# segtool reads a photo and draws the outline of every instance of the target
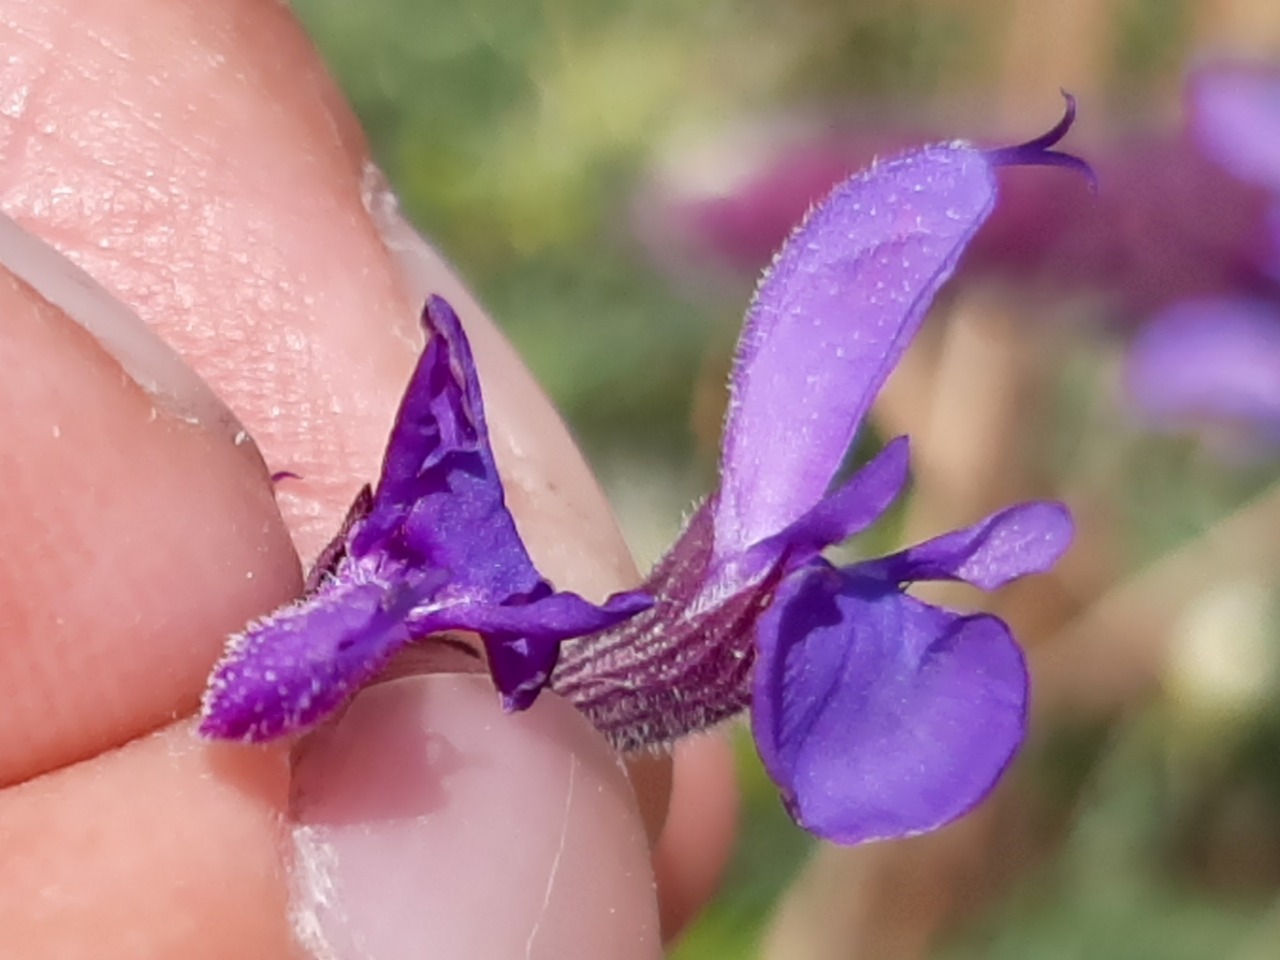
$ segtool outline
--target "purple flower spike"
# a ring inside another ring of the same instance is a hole
[[[1012,163],[1062,165],[1089,173],[1083,161],[1052,150],[1074,119],[1071,99],[1065,119],[1048,134],[1019,147],[985,152],[960,141],[903,154],[839,185],[793,233],[766,274],[748,312],[732,378],[718,487],[644,584],[656,604],[625,623],[566,643],[551,683],[621,749],[655,747],[751,708],[753,730],[762,759],[796,821],[819,835],[844,844],[906,835],[938,827],[971,809],[992,787],[1024,738],[1028,681],[1021,652],[1003,622],[989,615],[963,615],[924,603],[905,592],[917,580],[960,580],[988,590],[1051,567],[1072,539],[1071,518],[1059,503],[1026,503],[890,556],[836,569],[820,553],[867,527],[893,503],[907,481],[907,443],[901,437],[834,491],[830,485],[865,414],[997,199],[996,167]]]
[[[608,628],[648,607],[652,601],[642,593],[617,594],[598,607],[571,593],[557,593],[533,566],[507,507],[489,443],[474,361],[456,314],[442,298],[432,297],[422,319],[430,337],[398,411],[377,489],[361,491],[336,541],[322,554],[302,599],[253,624],[232,640],[208,682],[200,729],[207,737],[261,741],[307,728],[322,719],[378,673],[395,652],[415,640],[450,630],[475,631],[483,639],[494,680],[509,710],[526,707],[549,678],[562,639]]]

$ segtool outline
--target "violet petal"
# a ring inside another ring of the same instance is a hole
[[[952,274],[962,250],[993,208],[997,189],[991,166],[982,152],[963,142],[928,147],[877,165],[837,186],[790,237],[761,283],[747,316],[735,366],[721,465],[722,485],[715,513],[715,551],[718,558],[732,557],[797,520],[822,499],[866,411],[918,328],[935,294]]]
[[[413,599],[382,583],[331,583],[326,589],[249,625],[241,634],[231,639],[222,660],[214,667],[204,696],[200,733],[213,738],[263,741],[309,726],[330,712],[378,672],[394,652],[410,641],[403,617]]]
[[[891,555],[857,564],[858,574],[898,585],[921,581],[953,580],[965,582],[985,590],[994,590],[1020,577],[1048,571],[1069,546],[1073,535],[1073,526],[1068,509],[1060,502],[1034,501],[1008,507],[969,527],[941,535]]]
[[[752,725],[762,759],[797,823],[824,838],[848,844],[915,834],[941,826],[969,811],[989,792],[1024,739],[1028,679],[1022,655],[1003,622],[989,615],[962,616],[921,602],[882,582],[820,562],[789,577],[760,621]]]
[[[1151,419],[1169,426],[1182,426],[1214,419],[1241,420],[1270,432],[1280,424],[1280,308],[1265,302],[1226,298],[1187,300],[1165,309],[1146,322],[1127,352],[1124,376],[1127,393],[1139,409]]]

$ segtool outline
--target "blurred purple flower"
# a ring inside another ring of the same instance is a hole
[[[1280,325],[1280,72],[1260,66],[1216,66],[1198,71],[1186,86],[1186,127],[1175,136],[1137,135],[1109,144],[1094,166],[1105,189],[1088,202],[1083,185],[1011,171],[1002,184],[1000,205],[968,251],[963,269],[968,277],[987,276],[1072,294],[1099,293],[1112,307],[1108,318],[1147,328],[1134,341],[1127,360],[1126,386],[1131,402],[1153,425],[1179,428],[1229,420],[1269,439],[1279,434],[1258,389],[1268,375],[1271,355],[1267,315]],[[677,187],[678,173],[646,195],[641,233],[675,273],[692,257],[718,261],[744,273],[758,271],[798,218],[827,188],[896,136],[891,130],[854,136],[828,131],[757,153],[750,170],[731,190],[691,191]],[[1189,363],[1199,355],[1194,377]]]
[[[1202,70],[1189,84],[1189,106],[1193,131],[1205,154],[1238,179],[1265,187],[1274,198],[1280,198],[1280,76],[1275,69],[1237,65],[1226,65]]]
[[[210,674],[199,731],[208,737],[262,741],[303,729],[326,717],[383,667],[394,653],[412,641],[451,630],[475,631],[484,643],[493,679],[509,710],[526,707],[543,687],[555,662],[561,639],[609,627],[651,605],[644,593],[617,594],[598,607],[572,593],[556,592],[534,567],[508,510],[488,439],[480,390],[469,346],[454,311],[442,298],[432,297],[422,316],[429,337],[394,422],[378,487],[361,491],[338,537],[320,558],[303,598],[254,623],[229,641],[225,655]]]
[[[935,137],[925,131],[886,128],[883,124],[856,133],[764,122],[734,131],[670,159],[662,171],[654,174],[635,201],[635,224],[640,237],[665,268],[677,273],[688,256],[704,263],[711,260],[752,277],[758,275],[807,211],[843,180],[867,166],[877,155],[894,153]]]
[[[1205,155],[1190,134],[1129,136],[1095,151],[1091,163],[1105,189],[1091,199],[1084,183],[1011,171],[1002,184],[1001,203],[967,253],[962,271],[966,277],[991,276],[1069,293],[1091,291],[1112,298],[1123,315],[1132,318],[1184,296],[1206,295],[1258,286],[1261,242],[1271,228],[1280,229],[1280,213],[1272,224],[1264,190],[1234,178]],[[826,130],[806,136],[760,137],[768,146],[743,150],[731,142],[740,171],[731,183],[714,181],[675,164],[658,174],[638,201],[637,230],[657,261],[673,276],[688,270],[689,260],[718,263],[744,275],[756,275],[811,205],[876,154],[919,139],[902,130],[879,128],[859,131]]]
[[[1132,342],[1126,363],[1127,384],[1134,399],[1149,416],[1162,423],[1186,425],[1216,419],[1252,427],[1258,434],[1280,441],[1280,314],[1273,303],[1226,298],[1188,300],[1169,306],[1143,327]]]
[[[1271,445],[1280,440],[1280,287],[1280,238],[1275,231],[1280,222],[1280,72],[1236,65],[1203,70],[1187,85],[1190,131],[1206,155],[1232,175],[1268,191],[1272,232],[1261,237],[1255,247],[1256,277],[1236,290],[1216,296],[1181,299],[1158,310],[1135,336],[1126,358],[1125,379],[1130,399],[1146,418],[1157,425],[1176,428],[1223,424],[1247,429],[1251,437]]]
[[[848,844],[933,830],[972,808],[992,787],[1024,738],[1028,682],[1023,656],[1005,624],[995,616],[962,614],[923,602],[905,592],[914,581],[957,580],[988,590],[1050,567],[1071,540],[1071,518],[1060,503],[1030,503],[1008,508],[974,525],[879,559],[837,568],[821,552],[865,530],[894,502],[907,480],[907,440],[894,440],[852,478],[831,489],[853,436],[961,255],[996,204],[995,167],[1008,164],[1059,164],[1089,172],[1080,160],[1051,150],[1072,122],[1073,103],[1062,123],[1045,136],[1013,149],[985,152],[959,141],[909,152],[840,184],[791,235],[756,291],[739,344],[720,466],[720,484],[643,586],[656,604],[627,622],[566,644],[551,682],[622,749],[652,748],[751,708],[753,733],[762,759],[796,821],[821,837]]]

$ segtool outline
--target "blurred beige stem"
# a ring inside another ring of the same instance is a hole
[[[961,301],[945,331],[944,348],[934,376],[935,384],[923,441],[919,445],[921,461],[918,469],[927,470],[931,496],[946,515],[937,517],[915,516],[923,526],[910,534],[927,537],[937,532],[935,525],[977,516],[999,505],[1009,492],[1024,485],[1018,468],[1019,436],[1025,432],[1027,408],[1025,401],[1034,360],[1018,325],[1021,319],[1010,315],[1007,299],[989,295],[972,295]]]
[[[876,418],[889,435],[910,435],[912,444],[912,471],[916,486],[904,538],[908,542],[932,536],[949,526],[971,522],[1014,497],[1028,494],[1025,469],[1019,465],[1020,440],[1028,431],[1029,398],[1037,376],[1034,352],[998,290],[969,293],[956,304],[947,322],[935,335],[933,351],[927,341],[914,348],[882,394],[876,408]]]

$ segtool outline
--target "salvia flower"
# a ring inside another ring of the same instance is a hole
[[[1028,683],[1023,656],[1005,624],[993,615],[957,613],[923,602],[905,591],[912,582],[960,580],[988,590],[1050,567],[1071,540],[1071,518],[1060,503],[1027,503],[887,557],[837,568],[821,552],[865,529],[893,503],[907,482],[907,441],[894,440],[852,478],[832,488],[854,434],[966,246],[995,206],[998,165],[1057,164],[1089,172],[1081,161],[1050,149],[1071,125],[1073,103],[1062,122],[1045,136],[1018,147],[986,152],[960,141],[925,148],[879,164],[838,186],[791,235],[761,283],[746,318],[733,373],[718,487],[642,587],[656,599],[652,608],[610,629],[566,643],[551,683],[622,749],[650,747],[717,723],[749,707],[757,750],[795,820],[816,834],[845,844],[906,835],[938,827],[967,811],[989,791],[1024,738]]]
[[[474,368],[457,317],[439,298],[426,307],[429,342],[402,404],[377,490],[363,496],[300,600],[234,637],[209,683],[202,729],[211,736],[263,739],[307,726],[335,708],[404,644],[446,629],[476,630],[484,641],[495,683],[509,708],[522,708],[549,682],[621,749],[656,748],[751,708],[753,732],[763,760],[797,822],[823,837],[849,843],[926,831],[965,813],[990,789],[1024,738],[1028,680],[1022,654],[1004,623],[992,615],[958,613],[918,600],[906,588],[918,581],[957,580],[989,590],[1049,567],[1069,543],[1072,523],[1060,503],[1027,503],[886,557],[837,568],[822,552],[867,528],[894,502],[907,482],[907,442],[899,437],[847,481],[832,485],[858,427],[965,248],[995,206],[997,166],[1047,163],[1089,172],[1082,161],[1051,149],[1072,124],[1073,102],[1062,122],[1046,135],[1018,147],[986,152],[959,141],[907,153],[842,183],[796,230],[763,280],[748,314],[734,371],[718,486],[638,592],[614,596],[602,608],[552,589],[534,570],[505,508],[487,437]]]
[[[432,297],[423,314],[429,340],[413,374],[395,421],[377,489],[363,489],[339,534],[313,570],[304,598],[254,623],[232,639],[208,681],[200,729],[206,736],[259,741],[306,728],[326,716],[384,667],[392,655],[412,641],[451,630],[474,631],[482,638],[493,678],[509,709],[526,707],[548,679],[563,638],[606,628],[650,605],[643,593],[617,594],[599,607],[572,593],[556,592],[534,567],[508,511],[487,434],[482,399],[470,349],[454,311],[442,298]]]

